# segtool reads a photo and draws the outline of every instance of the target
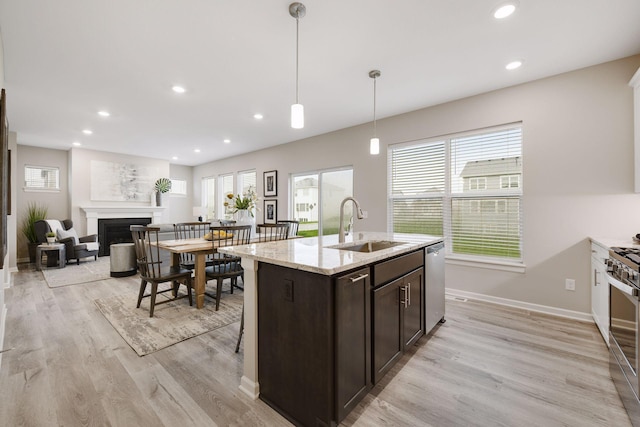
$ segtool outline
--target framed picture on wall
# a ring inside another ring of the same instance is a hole
[[[264,172],[264,197],[273,197],[277,196],[277,170],[272,171]]]
[[[277,200],[264,200],[264,224],[276,224],[277,220]]]

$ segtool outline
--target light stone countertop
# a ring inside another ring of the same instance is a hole
[[[367,241],[388,241],[403,242],[403,244],[370,253],[364,253],[328,247],[338,245],[338,235],[333,235],[292,239],[230,247],[218,248],[219,252],[267,263],[327,275],[331,275],[352,269],[416,250],[443,241],[443,237],[427,235],[373,232],[355,232],[345,238],[345,242],[339,245],[343,248]]]
[[[597,237],[590,237],[591,241],[607,249],[612,247],[635,248],[640,248],[640,243],[633,241],[632,237],[626,238],[619,238]]]

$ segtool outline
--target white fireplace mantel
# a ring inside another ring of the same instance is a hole
[[[87,227],[87,235],[98,234],[98,219],[121,218],[147,218],[151,217],[153,223],[159,223],[162,217],[165,207],[142,206],[80,206],[81,210],[85,212]]]

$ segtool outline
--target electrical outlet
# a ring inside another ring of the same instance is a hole
[[[566,290],[575,291],[575,280],[573,279],[566,279],[565,284],[565,288]]]

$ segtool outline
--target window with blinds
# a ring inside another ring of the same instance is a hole
[[[202,192],[202,205],[206,211],[205,218],[210,219],[215,219],[216,215],[215,202],[216,188],[215,177],[206,177],[202,179],[201,184]]]
[[[254,170],[248,171],[238,172],[238,189],[239,193],[244,195],[247,191],[251,190],[257,193],[256,180],[256,171]]]
[[[186,196],[187,194],[187,180],[171,179],[171,185],[170,194],[177,195],[181,195]]]
[[[55,191],[60,190],[59,168],[55,167],[29,166],[25,166],[25,190],[38,191]]]
[[[520,261],[522,257],[522,131],[520,124],[458,135],[453,135],[447,138],[413,143],[389,148],[389,213],[390,229],[397,232],[444,235],[449,253],[462,255],[501,258],[511,261]]]
[[[220,187],[221,193],[220,191],[221,202],[220,200],[221,211],[224,212],[225,218],[227,219],[231,218],[232,214],[232,207],[229,202],[225,207],[224,203],[230,201],[227,197],[228,194],[235,194],[234,189],[234,177],[232,173],[227,175],[219,175]]]

